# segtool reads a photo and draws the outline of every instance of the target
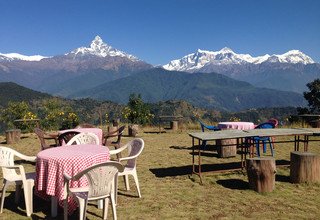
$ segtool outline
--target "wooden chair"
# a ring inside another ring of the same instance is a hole
[[[109,133],[105,135],[104,136],[103,141],[103,145],[108,147],[112,146],[116,149],[120,148],[121,144],[121,138],[124,132],[126,125],[122,126],[115,131]],[[117,158],[120,158],[121,156],[121,151],[118,155],[117,153]],[[116,138],[116,140],[112,141],[113,140],[109,140],[113,138]]]
[[[81,132],[73,131],[67,131],[69,132],[65,132],[59,135],[57,139],[58,139],[59,146],[65,145],[67,143],[76,135],[80,133]]]
[[[5,197],[7,187],[12,184],[16,184],[16,190],[15,199],[16,203],[18,203],[20,195],[21,188],[23,187],[24,193],[25,203],[27,215],[30,217],[33,212],[33,194],[34,180],[36,175],[35,172],[31,173],[25,173],[24,167],[21,165],[14,165],[14,157],[20,158],[26,161],[35,162],[37,157],[31,156],[27,156],[16,151],[10,148],[0,146],[0,167],[2,168],[3,176],[3,185],[1,199],[0,209],[0,213],[3,213],[3,208]]]
[[[53,136],[45,133],[42,129],[38,128],[35,128],[34,131],[35,133],[38,137],[40,141],[41,149],[42,150],[48,149],[49,148],[58,146],[58,141],[57,136]],[[50,140],[54,140],[55,144],[49,144],[46,142]]]
[[[113,162],[109,161],[104,163],[96,164],[80,172],[72,177],[64,173],[64,186],[66,190],[66,193],[64,201],[64,219],[68,219],[68,205],[67,201],[69,196],[73,196],[77,201],[79,205],[79,220],[86,220],[86,212],[88,201],[92,201],[99,200],[103,199],[103,219],[107,219],[107,214],[109,201],[110,199],[113,213],[113,219],[116,220],[117,219],[116,210],[116,205],[114,192],[116,191],[115,187],[118,185],[116,184],[118,172],[122,172],[124,168],[122,164],[118,162]],[[88,181],[88,186],[80,188],[73,188],[70,186],[70,182],[76,181],[83,177],[86,177]]]

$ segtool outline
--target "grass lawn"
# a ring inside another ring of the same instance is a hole
[[[195,175],[189,177],[192,168],[191,164],[192,160],[191,140],[186,129],[175,132],[157,133],[145,129],[145,132],[140,132],[138,136],[145,140],[145,148],[138,160],[138,174],[142,196],[142,198],[138,198],[133,179],[130,179],[131,191],[124,191],[123,178],[119,179],[119,192],[117,208],[118,219],[249,219],[320,219],[320,184],[290,184],[289,166],[277,166],[276,187],[274,191],[270,193],[259,194],[249,188],[246,172],[238,171],[218,173],[204,173],[202,186],[199,182],[199,178]],[[23,196],[19,204],[14,204],[14,188],[9,188],[5,202],[3,212],[0,216],[0,220],[28,219],[26,215]],[[40,148],[40,144],[35,134],[23,134],[20,142],[9,146],[25,154],[30,155],[36,155]],[[202,158],[202,164],[209,164],[209,169],[214,168],[216,164],[240,162],[240,155],[233,158],[218,158],[217,153],[209,148]],[[34,196],[34,210],[33,219],[50,219],[50,203]],[[275,145],[275,157],[278,163],[283,161],[288,163],[290,159],[290,153],[293,149],[293,143]],[[101,219],[102,213],[95,205],[89,205],[87,219]],[[310,142],[308,151],[320,153],[320,142]],[[24,164],[28,172],[34,170],[34,164]],[[60,207],[57,219],[63,219],[63,209]],[[1,145],[6,146],[4,137],[0,136]],[[77,211],[68,219],[77,219]],[[111,207],[109,207],[108,218],[112,219]],[[122,143],[129,141],[131,137],[124,137]]]

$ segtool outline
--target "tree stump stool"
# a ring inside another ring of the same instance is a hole
[[[237,139],[218,139],[220,140],[216,140],[217,150],[218,155],[220,158],[235,157],[237,152]]]
[[[6,142],[7,144],[11,144],[15,143],[19,141],[21,136],[21,130],[19,129],[13,129],[9,130],[6,130]]]
[[[178,130],[178,121],[172,121],[171,120],[170,125],[171,130],[175,131]]]
[[[274,190],[275,186],[275,180],[276,168],[275,159],[272,157],[257,157],[253,158],[250,158],[246,160],[246,167],[248,178],[249,184],[252,189],[259,193],[267,192],[271,192]]]
[[[294,183],[301,183],[306,182],[311,183],[316,182],[320,182],[320,155],[314,154],[316,153],[304,152],[295,151],[290,153],[290,174],[291,182]]]
[[[139,129],[139,126],[136,124],[132,124],[134,125],[129,125],[128,128],[128,136],[132,137],[136,137],[138,133]]]

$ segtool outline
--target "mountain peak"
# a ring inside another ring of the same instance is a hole
[[[219,51],[217,52],[224,53],[234,53],[233,50],[229,49],[231,48],[225,47],[223,48]]]
[[[121,57],[125,57],[133,61],[137,61],[139,59],[134,56],[114,48],[103,42],[102,38],[101,37],[97,35],[92,42],[91,41],[90,47],[81,47],[74,50],[69,53],[65,55],[70,55],[76,57],[80,56],[81,57],[88,55],[92,55],[100,57],[114,56]]]
[[[100,36],[97,35],[91,43],[90,47],[92,48],[96,46],[101,46],[105,44]]]

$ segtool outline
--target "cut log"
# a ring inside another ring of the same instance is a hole
[[[320,155],[314,154],[316,153],[295,151],[290,153],[290,174],[291,182],[294,183],[302,183],[307,182],[309,183],[320,182]]]
[[[178,121],[171,121],[170,124],[170,128],[175,131],[178,130]]]
[[[128,135],[131,137],[136,137],[138,135],[139,127],[137,124],[132,124],[134,125],[129,125],[128,128]]]
[[[218,155],[220,158],[235,157],[237,152],[237,139],[218,139],[220,140],[216,140],[217,149]]]
[[[275,186],[275,178],[276,170],[275,159],[272,157],[259,157],[254,158],[250,158],[246,160],[246,166],[249,184],[251,188],[257,192],[261,193],[266,192],[271,192],[274,190]]]
[[[19,129],[12,129],[10,130],[6,130],[6,143],[9,144],[17,143],[20,139],[21,135],[21,130]]]

